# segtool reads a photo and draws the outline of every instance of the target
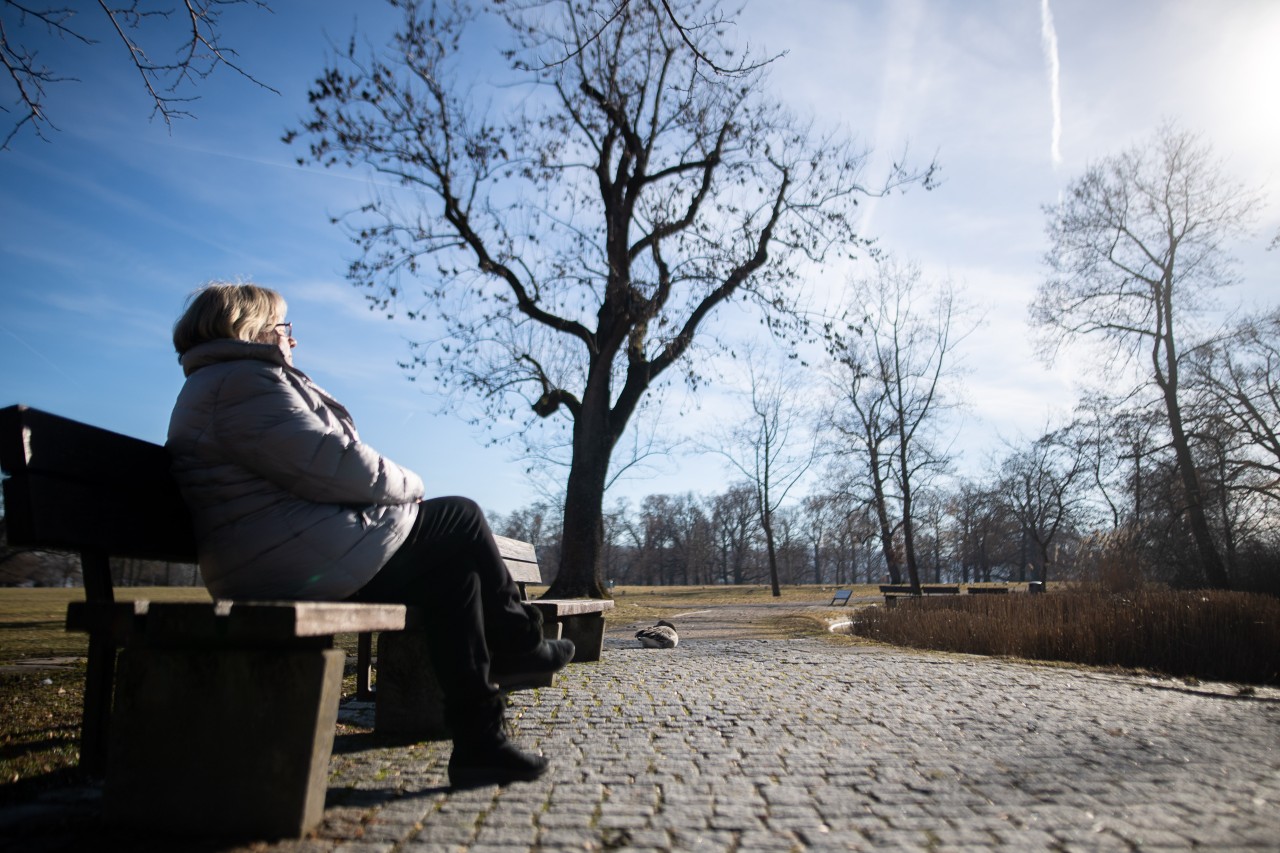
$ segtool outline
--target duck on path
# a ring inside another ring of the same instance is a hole
[[[642,629],[636,632],[635,636],[644,648],[654,648],[669,649],[678,646],[679,638],[674,625],[664,620],[659,620],[655,626]]]

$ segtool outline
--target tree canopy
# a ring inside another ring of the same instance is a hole
[[[167,123],[191,115],[189,86],[209,76],[222,65],[258,85],[275,92],[241,66],[235,50],[222,41],[222,16],[228,7],[245,6],[268,11],[266,0],[187,0],[165,4],[141,4],[137,2],[97,2],[94,12],[82,16],[76,7],[58,3],[0,0],[0,57],[10,94],[12,123],[0,146],[4,151],[25,127],[42,139],[57,126],[48,105],[49,87],[76,80],[59,63],[49,64],[43,59],[53,47],[64,61],[66,44],[88,50],[105,41],[118,47],[118,57],[132,65],[152,107],[152,116],[158,115]]]
[[[603,540],[602,501],[613,449],[653,383],[679,362],[693,385],[701,381],[697,363],[686,357],[713,314],[731,299],[753,303],[772,329],[792,323],[803,263],[858,246],[853,214],[858,197],[932,177],[897,165],[882,183],[864,183],[867,152],[848,139],[818,136],[766,92],[767,66],[734,59],[719,24],[688,26],[688,22],[721,21],[715,2],[532,0],[480,3],[474,10],[456,3],[403,1],[403,22],[386,50],[352,41],[312,86],[312,116],[285,138],[306,137],[307,161],[331,167],[359,167],[395,185],[340,219],[361,251],[349,274],[380,309],[429,320],[432,330],[416,351],[417,364],[444,384],[471,393],[497,414],[566,419],[572,435],[560,569],[552,595],[602,595],[598,564]],[[468,60],[500,31],[508,73],[487,86]],[[707,58],[736,72],[716,73]]]
[[[1111,343],[1114,364],[1136,359],[1148,384],[1155,386],[1161,395],[1183,490],[1181,499],[1207,582],[1222,588],[1230,583],[1205,513],[1205,498],[1183,412],[1184,391],[1180,373],[1196,313],[1206,305],[1208,292],[1235,282],[1227,245],[1244,233],[1258,204],[1258,196],[1228,176],[1201,139],[1166,123],[1149,141],[1092,165],[1068,187],[1062,202],[1046,208],[1051,248],[1046,258],[1051,274],[1039,287],[1031,318],[1046,334],[1043,340],[1052,347],[1071,339],[1087,335]]]

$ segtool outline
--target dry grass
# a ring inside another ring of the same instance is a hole
[[[626,624],[655,621],[683,611],[710,608],[716,606],[810,604],[825,597],[829,601],[837,587],[826,585],[789,585],[780,588],[781,597],[772,597],[770,586],[762,585],[738,586],[668,586],[664,587],[620,586],[613,590],[615,608],[607,614],[608,622],[615,624]],[[877,586],[852,586],[855,595],[878,593]],[[530,597],[536,597],[542,593],[543,589],[530,587]]]
[[[28,589],[0,588],[0,663],[35,657],[83,656],[87,653],[88,639],[86,634],[65,632],[64,626],[67,604],[84,599],[84,589]],[[143,598],[156,601],[209,601],[210,597],[206,589],[195,587],[126,587],[116,589],[116,600],[125,601]]]
[[[902,601],[896,608],[871,608],[858,612],[852,628],[856,634],[881,641],[920,648],[1149,670],[1173,676],[1257,684],[1280,684],[1280,599],[1249,593],[1140,589],[1117,594],[1098,588],[1082,588],[1045,595],[967,596]]]

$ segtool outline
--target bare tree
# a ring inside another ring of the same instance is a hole
[[[1213,540],[1191,442],[1184,423],[1180,366],[1190,321],[1204,305],[1209,291],[1235,282],[1224,246],[1245,231],[1258,204],[1258,196],[1224,174],[1208,147],[1196,137],[1166,124],[1146,143],[1092,165],[1068,187],[1061,202],[1045,208],[1051,247],[1046,258],[1052,274],[1041,285],[1031,309],[1032,321],[1044,331],[1045,352],[1050,358],[1062,342],[1081,337],[1098,338],[1111,345],[1112,361],[1118,356],[1146,363],[1143,372],[1161,394],[1182,487],[1186,515],[1205,578],[1211,586],[1228,588],[1230,581]]]
[[[672,0],[659,0],[659,4],[682,39],[698,60],[714,73],[724,75],[743,75],[759,69],[783,54],[761,60],[739,59],[733,64],[722,64],[705,53],[699,42],[698,31],[709,29],[723,29],[733,22],[714,6],[707,12],[694,7],[695,13],[700,14],[700,18],[682,19],[672,7]],[[604,34],[612,22],[626,10],[632,0],[615,0],[616,5],[608,17],[597,20],[571,54],[562,58],[546,60],[548,66],[571,60]],[[744,54],[749,57],[751,53],[749,49]]]
[[[1017,538],[1017,532],[1000,498],[995,486],[969,481],[961,481],[953,491],[949,500],[948,513],[952,520],[955,554],[960,571],[960,580],[965,583],[972,581],[988,582],[993,581],[996,567],[1011,562],[1008,557],[1011,541]]]
[[[58,129],[47,109],[48,87],[78,79],[45,62],[46,47],[65,57],[65,47],[95,48],[104,40],[117,44],[120,58],[133,66],[152,105],[152,117],[159,115],[168,126],[176,119],[191,116],[188,106],[196,97],[186,94],[186,89],[224,66],[257,85],[276,92],[241,66],[235,50],[222,43],[222,18],[227,7],[244,6],[270,11],[266,0],[190,0],[156,5],[135,0],[99,1],[87,17],[67,0],[60,2],[0,0],[0,61],[5,69],[13,109],[4,109],[15,118],[0,147],[4,151],[25,126],[44,140],[48,131]]]
[[[877,532],[890,581],[896,584],[901,583],[901,558],[895,541],[900,525],[890,514],[891,457],[894,422],[885,389],[889,365],[878,360],[868,361],[865,353],[854,345],[856,338],[845,339],[836,337],[832,346],[832,353],[838,364],[833,380],[833,404],[823,420],[836,437],[837,452],[862,461],[862,476],[850,471],[844,479],[849,485],[847,501],[860,501],[870,508],[875,517]]]
[[[813,572],[813,583],[823,584],[826,576],[825,567],[836,529],[840,521],[838,504],[834,496],[829,493],[820,493],[807,495],[802,501],[804,534],[810,546]]]
[[[803,406],[795,377],[760,366],[757,355],[749,355],[746,360],[749,385],[749,410],[739,423],[723,431],[717,444],[707,448],[718,453],[749,482],[754,490],[757,515],[765,541],[772,593],[776,597],[781,596],[775,524],[775,515],[794,487],[808,471],[816,456],[816,439],[808,428],[809,414]]]
[[[862,576],[867,583],[873,583],[881,574],[878,554],[883,553],[870,544],[876,539],[876,526],[868,505],[864,502],[854,500],[847,489],[835,495],[841,510],[841,515],[835,529],[833,546],[835,565],[835,579],[838,583],[843,569],[847,569],[847,576],[850,584],[858,582],[860,563],[863,569]],[[873,567],[877,569],[873,579]]]
[[[853,315],[857,321],[843,329],[830,328],[827,335],[831,353],[838,363],[841,386],[831,421],[836,431],[851,440],[865,453],[887,562],[893,580],[898,559],[888,507],[890,495],[886,486],[892,481],[898,508],[896,525],[901,529],[902,557],[911,585],[918,590],[920,582],[915,538],[915,491],[949,463],[945,450],[934,446],[933,431],[949,404],[942,381],[954,374],[953,351],[960,338],[955,327],[957,302],[949,284],[940,284],[929,298],[919,269],[886,259],[878,262],[876,276],[854,284],[854,301],[863,310]]]
[[[719,583],[740,585],[754,580],[751,563],[752,554],[758,532],[758,515],[755,505],[755,490],[750,483],[738,483],[713,499],[712,520],[719,562]]]
[[[1280,309],[1264,315],[1245,319],[1221,339],[1196,349],[1192,354],[1190,380],[1193,394],[1192,413],[1197,421],[1221,420],[1228,435],[1223,448],[1224,481],[1229,487],[1249,491],[1268,502],[1280,501]]]
[[[1054,546],[1060,544],[1063,533],[1076,529],[1080,520],[1084,502],[1083,486],[1088,468],[1085,458],[1061,440],[1058,434],[1049,432],[1024,447],[1014,449],[1002,462],[999,483],[1001,498],[1019,524],[1022,534],[1035,548],[1041,583],[1047,580]]]
[[[730,299],[754,302],[772,325],[785,321],[796,296],[797,264],[822,257],[830,245],[853,246],[852,205],[869,190],[860,180],[866,152],[838,140],[816,139],[765,94],[763,70],[708,76],[704,57],[728,57],[714,28],[676,28],[668,9],[687,22],[715,3],[644,0],[537,0],[479,3],[476,14],[444,0],[432,5],[404,0],[404,20],[389,49],[363,49],[355,39],[312,86],[313,115],[301,128],[309,142],[307,160],[326,166],[362,167],[399,185],[343,219],[362,254],[349,273],[381,309],[439,321],[431,341],[417,352],[416,361],[444,383],[476,395],[494,416],[565,418],[571,435],[560,568],[549,595],[604,596],[599,577],[604,492],[614,448],[655,381],[679,362],[693,385],[701,381],[696,365],[685,358],[708,318]],[[509,31],[511,78],[492,88],[493,114],[481,114],[476,86],[456,75],[456,60],[480,14]],[[895,168],[879,191],[930,176]]]

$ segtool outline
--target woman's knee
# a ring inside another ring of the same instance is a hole
[[[490,532],[484,513],[478,503],[469,498],[458,496],[447,496],[424,500],[420,511],[426,513],[431,522],[428,526],[437,534],[442,533],[460,534],[469,537],[474,537],[482,533]]]

